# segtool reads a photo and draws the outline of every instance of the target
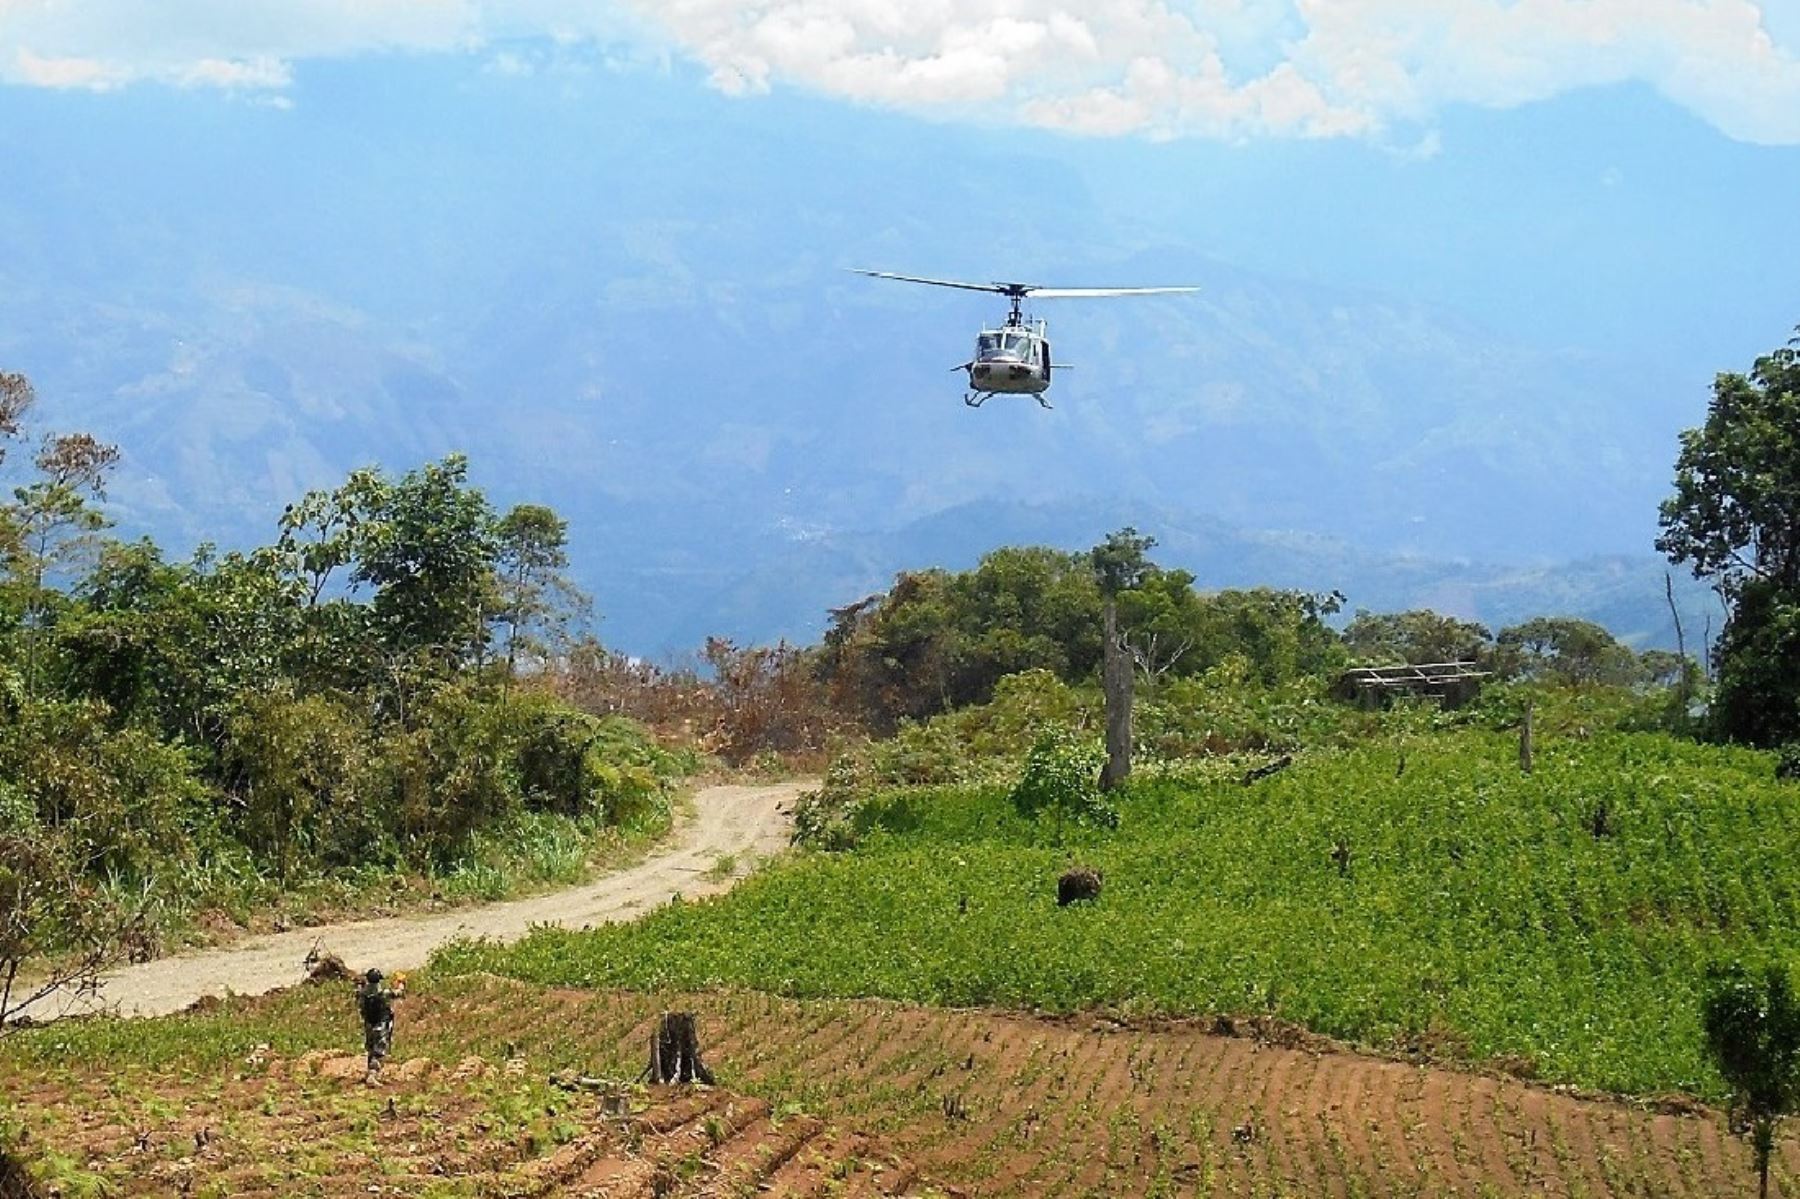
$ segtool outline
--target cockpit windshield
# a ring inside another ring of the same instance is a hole
[[[1032,360],[1033,339],[1029,333],[1008,331],[984,333],[978,337],[977,358],[982,361],[1000,359],[1027,362]]]

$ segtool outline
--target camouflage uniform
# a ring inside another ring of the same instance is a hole
[[[357,990],[357,998],[364,1029],[365,1047],[368,1058],[368,1070],[372,1075],[379,1070],[383,1060],[391,1050],[394,1018],[392,1003],[397,994],[385,985],[381,971],[371,968]]]

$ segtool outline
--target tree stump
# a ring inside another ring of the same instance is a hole
[[[1058,906],[1066,906],[1074,902],[1096,900],[1100,895],[1103,877],[1100,871],[1086,867],[1072,869],[1061,875],[1058,881]]]
[[[644,1076],[653,1084],[702,1082],[708,1085],[714,1085],[714,1076],[701,1060],[696,1021],[692,1012],[670,1012],[663,1015],[651,1036],[650,1057]]]
[[[25,1170],[24,1166],[0,1146],[0,1199],[38,1199],[40,1193]]]

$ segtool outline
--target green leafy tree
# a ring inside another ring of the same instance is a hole
[[[1593,622],[1569,617],[1540,617],[1503,629],[1496,639],[1498,664],[1504,674],[1576,685],[1630,686],[1642,680],[1645,674],[1636,654],[1617,640],[1603,627]]]
[[[17,598],[24,643],[24,682],[28,696],[39,694],[44,644],[62,598],[49,584],[53,575],[76,566],[93,548],[93,536],[109,522],[90,501],[104,498],[105,479],[119,457],[118,450],[84,433],[47,437],[34,460],[37,478],[14,489],[12,502],[5,507],[4,522],[10,533],[5,549],[8,581]]]
[[[1377,614],[1359,609],[1341,636],[1352,658],[1363,665],[1420,664],[1486,660],[1493,643],[1493,636],[1485,626],[1426,610]]]
[[[1711,579],[1732,608],[1715,653],[1719,676],[1712,712],[1716,729],[1725,737],[1770,746],[1800,737],[1800,347],[1799,339],[1758,360],[1748,375],[1729,373],[1717,376],[1704,426],[1682,432],[1673,495],[1663,502],[1658,547],[1675,562],[1689,564],[1697,577]]]
[[[567,643],[570,629],[589,607],[588,598],[567,578],[567,522],[546,506],[528,504],[516,506],[499,521],[494,532],[497,540],[495,606],[491,619],[505,627],[506,679],[512,679],[520,651],[541,656]]]
[[[374,588],[370,609],[375,628],[389,650],[400,655],[421,655],[448,667],[480,653],[487,643],[486,617],[499,549],[493,513],[483,493],[467,484],[467,459],[452,454],[439,463],[431,463],[370,494],[368,510],[356,526],[354,582]]]
[[[1105,756],[1092,744],[1058,724],[1045,728],[1038,736],[1027,755],[1021,777],[1011,793],[1011,801],[1018,812],[1027,819],[1036,820],[1046,813],[1054,815],[1059,842],[1069,823],[1107,828],[1118,827],[1119,811],[1107,801],[1095,779]]]
[[[1005,547],[985,556],[975,570],[957,573],[940,570],[902,572],[888,592],[834,611],[816,667],[839,708],[854,713],[877,732],[892,732],[903,719],[920,719],[950,709],[988,701],[999,679],[1024,670],[1046,669],[1069,681],[1089,679],[1101,660],[1100,595],[1087,557],[1042,547]]]
[[[1786,970],[1770,967],[1759,976],[1736,964],[1709,972],[1707,994],[1703,1002],[1702,1021],[1709,1052],[1732,1092],[1733,1109],[1749,1130],[1759,1178],[1759,1194],[1766,1197],[1776,1122],[1794,1109],[1800,1097],[1800,1004]]]
[[[267,690],[242,696],[229,727],[233,788],[240,801],[239,835],[262,862],[272,866],[282,885],[321,866],[350,866],[384,859],[379,803],[362,788],[368,777],[366,735],[343,705],[323,696],[296,697],[281,690]]]
[[[203,546],[189,563],[168,563],[153,544],[145,542],[104,546],[94,568],[74,590],[75,603],[59,624],[57,640],[73,688],[103,701],[122,722],[152,725],[167,735],[218,752],[238,695],[296,673],[303,659],[304,627],[311,613],[302,610],[300,584],[283,573],[275,557],[267,551],[216,557]]]

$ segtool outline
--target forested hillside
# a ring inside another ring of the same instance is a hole
[[[153,542],[110,540],[102,504],[117,452],[84,433],[29,438],[33,391],[22,375],[0,375],[0,463],[16,484],[0,510],[0,978],[0,1005],[22,1000],[11,984],[69,953],[154,955],[203,908],[248,917],[263,905],[395,902],[413,883],[441,896],[493,894],[525,882],[575,877],[604,838],[666,826],[669,784],[682,765],[628,720],[585,714],[521,682],[522,662],[542,660],[581,608],[563,575],[564,523],[548,509],[523,505],[501,514],[466,479],[466,464],[455,456],[397,476],[361,470],[333,490],[294,497],[268,544],[253,550],[168,559]]]

